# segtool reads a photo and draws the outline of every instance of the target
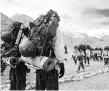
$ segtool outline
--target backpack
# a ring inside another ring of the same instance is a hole
[[[50,14],[42,15],[39,17],[34,21],[29,23],[31,31],[31,33],[29,39],[34,45],[37,51],[37,55],[49,56],[51,49],[53,52],[53,40],[56,35],[56,33],[58,25],[58,20],[56,16],[55,17],[55,12],[53,12],[50,18]],[[51,20],[53,20],[51,24],[50,26],[49,24]]]

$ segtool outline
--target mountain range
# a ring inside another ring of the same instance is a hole
[[[28,23],[33,21],[33,19],[27,15],[21,14],[21,15],[17,13],[16,14],[12,16],[12,20],[14,21],[18,21],[24,23],[24,24],[28,24]]]
[[[74,33],[69,33],[67,32],[66,34],[66,30],[64,33],[63,31],[63,36],[64,42],[65,44],[71,47],[74,47],[76,45],[83,44],[87,44],[94,48],[96,47],[100,47],[109,46],[109,35],[102,34],[104,35],[100,38],[92,37],[91,37],[84,33],[76,33],[78,32]]]
[[[84,33],[77,33],[79,32],[72,33],[67,31],[63,31],[62,33],[64,41],[65,44],[71,47],[74,47],[75,45],[84,44],[88,44],[92,46],[93,47],[101,47],[109,45],[109,35],[101,34],[100,37],[101,38],[91,37]],[[0,23],[1,27],[1,32],[6,30],[6,29],[11,22],[13,21],[17,21],[21,22],[25,24],[27,24],[32,21],[34,20],[30,17],[30,16],[22,14],[20,15],[21,14],[16,14],[14,15],[10,18],[5,15],[1,13],[0,12],[1,16],[1,25]]]
[[[0,12],[1,18],[1,25],[0,23],[1,27],[1,32],[6,30],[8,26],[13,22],[11,21],[16,21],[24,23],[26,25],[28,25],[28,23],[33,21],[33,19],[27,15],[21,14],[21,15],[17,13],[17,14],[14,15],[10,18],[5,15],[1,13]]]
[[[1,31],[5,31],[5,28],[6,30],[8,26],[12,21],[13,20],[0,12],[1,20],[0,24],[1,28],[1,29],[0,33]]]

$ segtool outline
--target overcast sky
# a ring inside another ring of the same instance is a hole
[[[50,9],[56,10],[58,14],[59,14],[61,18],[60,27],[63,30],[68,30],[72,32],[80,32],[85,33],[91,36],[96,36],[102,33],[107,34],[109,35],[109,0],[0,0],[1,3],[0,8],[0,12],[1,12],[9,17],[13,17],[11,16],[17,13],[22,14],[26,14],[33,18],[34,19],[36,19],[38,15],[44,14]]]

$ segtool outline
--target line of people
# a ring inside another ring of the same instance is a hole
[[[101,61],[99,62],[103,61],[105,66],[108,66],[109,64],[109,47],[107,46],[103,48],[103,51],[101,48],[97,48],[93,49],[88,45],[84,45],[80,44],[82,45],[76,46],[74,47],[73,56],[72,54],[72,59],[73,59],[75,64],[77,64],[78,61],[79,63],[77,70],[78,74],[80,71],[81,66],[84,72],[85,70],[85,66],[89,67],[90,66],[90,62],[91,60],[96,61]]]

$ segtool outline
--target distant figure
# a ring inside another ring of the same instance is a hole
[[[80,50],[78,55],[78,59],[79,63],[78,68],[76,72],[80,73],[78,72],[80,72],[80,68],[82,67],[84,73],[85,69],[83,62],[85,55],[83,51],[81,50]]]
[[[94,52],[92,48],[90,51],[90,60],[94,60]]]
[[[94,50],[94,61],[97,61],[98,60],[97,55],[97,50]]]
[[[103,56],[104,64],[105,66],[109,64],[109,50],[106,49],[106,46],[103,51]]]
[[[68,53],[67,46],[65,44],[64,48],[65,50],[65,54],[69,54]],[[67,55],[66,56],[64,60],[67,61]]]
[[[90,64],[90,50],[88,49],[86,50],[86,54],[87,66],[91,65]]]
[[[103,49],[99,48],[97,55],[98,60],[101,61],[102,61],[103,57],[102,59],[102,50]]]
[[[65,54],[68,54],[67,46],[64,46],[65,52]]]
[[[75,50],[73,52],[72,58],[75,64],[77,64],[77,60],[78,52],[79,51]]]

